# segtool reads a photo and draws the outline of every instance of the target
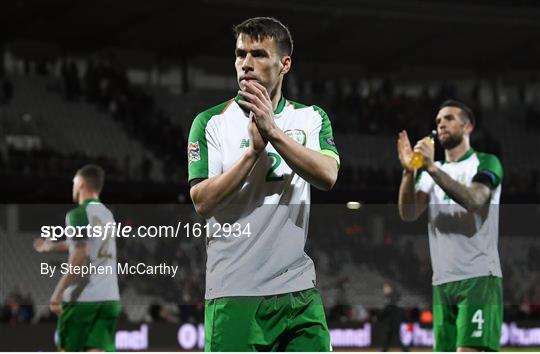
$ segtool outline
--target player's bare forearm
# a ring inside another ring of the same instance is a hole
[[[398,207],[400,218],[404,221],[408,222],[415,221],[423,212],[427,207],[429,195],[420,191],[415,191],[416,170],[409,164],[413,153],[408,136],[406,131],[403,131],[398,134],[397,148],[399,160],[403,168],[403,173],[400,185],[398,200]]]
[[[296,173],[309,183],[319,189],[326,191],[331,190],[337,180],[338,172],[338,165],[336,160],[331,157],[322,154],[318,152],[305,147],[299,144],[289,137],[280,129],[276,127],[268,137],[269,142],[273,145],[276,150],[284,159],[294,172]]]
[[[69,247],[68,246],[66,241],[62,241],[52,242],[51,240],[52,245],[50,253],[51,252],[68,252]]]
[[[46,248],[45,252],[58,252],[63,253],[68,252],[69,247],[68,246],[66,241],[55,241],[47,240],[45,241],[46,245],[45,248]]]
[[[78,267],[86,264],[88,257],[88,246],[86,241],[78,241],[78,242],[69,258],[69,263],[71,266]],[[51,303],[59,304],[62,300],[62,296],[66,288],[76,279],[81,276],[71,272],[66,272],[61,278],[56,287],[51,298]]]
[[[467,186],[453,179],[447,174],[434,164],[429,167],[427,171],[431,176],[437,185],[439,185],[446,193],[450,198],[470,212],[476,211],[488,202],[490,194],[490,191],[488,187],[480,183],[474,182],[469,186]]]
[[[35,239],[33,243],[34,249],[38,252],[42,253],[43,252],[68,252],[68,246],[66,241],[53,241],[49,239],[48,239],[39,238]]]
[[[254,166],[259,156],[256,152],[249,150],[228,170],[221,175],[209,178],[191,187],[190,194],[195,207],[196,212],[202,217],[207,219],[211,217],[216,207],[227,197],[232,193],[239,188]]]
[[[403,173],[400,186],[398,200],[398,206],[400,217],[403,221],[409,222],[414,221],[421,215],[427,206],[427,198],[420,195],[421,192],[416,192],[415,187],[415,172],[404,170]]]
[[[402,177],[400,185],[398,201],[398,207],[400,216],[403,221],[412,221],[416,220],[415,188],[414,187],[414,172],[404,171]]]

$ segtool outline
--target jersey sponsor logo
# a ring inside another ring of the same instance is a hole
[[[304,146],[306,145],[307,137],[306,133],[302,130],[298,129],[291,129],[289,130],[283,131],[286,135],[295,141]]]
[[[199,142],[197,141],[188,144],[188,164],[191,164],[192,162],[199,161],[201,157],[200,156],[200,151]]]
[[[241,148],[248,148],[249,146],[250,141],[249,138],[244,138],[241,140],[240,147]]]
[[[471,337],[475,338],[479,338],[482,337],[483,332],[479,330],[477,330],[473,332],[471,336]]]

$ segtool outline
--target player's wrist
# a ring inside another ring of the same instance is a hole
[[[244,155],[247,160],[250,161],[256,161],[260,154],[264,149],[259,151],[255,150],[254,148],[250,147],[246,152]]]
[[[411,177],[413,177],[415,173],[415,170],[413,169],[404,168],[402,172],[402,176]]]
[[[431,163],[430,165],[425,167],[426,171],[430,174],[436,173],[438,171],[438,167],[435,163]]]
[[[49,301],[50,304],[60,304],[62,301],[63,293],[60,293],[54,292]]]
[[[265,136],[268,141],[275,141],[279,139],[280,137],[280,133],[282,133],[282,131],[276,126],[278,125],[274,125],[270,127],[266,133]]]
[[[51,252],[54,248],[55,245],[52,240],[46,239],[43,245],[43,251],[46,252]]]

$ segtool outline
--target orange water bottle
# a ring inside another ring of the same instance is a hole
[[[424,156],[417,152],[413,152],[410,162],[409,162],[412,167],[416,169],[423,167],[424,163]],[[427,136],[422,139],[422,140],[426,140],[434,146],[435,142],[436,132],[436,130],[432,130],[432,132]]]

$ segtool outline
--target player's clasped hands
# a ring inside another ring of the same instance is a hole
[[[261,84],[253,80],[247,81],[246,82],[244,90],[240,90],[237,92],[249,101],[239,100],[238,102],[240,105],[252,112],[251,118],[252,117],[261,135],[267,139],[271,133],[273,129],[277,128],[274,119],[274,114],[273,105],[269,95],[265,87]]]
[[[253,114],[252,112],[249,117],[250,121],[248,125],[248,130],[250,142],[250,147],[257,155],[264,150],[268,142],[260,133],[256,125]]]

